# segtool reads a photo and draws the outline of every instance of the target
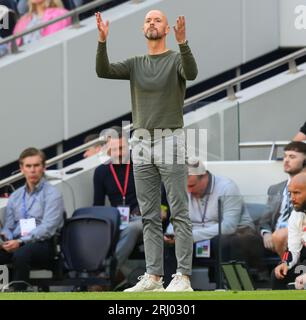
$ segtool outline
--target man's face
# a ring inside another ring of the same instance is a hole
[[[153,10],[149,12],[148,13],[145,18],[143,29],[145,37],[149,40],[157,40],[161,39],[166,36],[169,31],[169,28],[167,20],[163,13],[157,10]]]
[[[193,175],[189,175],[188,178],[187,182],[187,186],[188,192],[192,194],[193,197],[197,198],[201,198],[204,194],[207,188],[208,182],[207,175],[201,176]]]
[[[110,138],[108,142],[108,154],[112,159],[113,163],[117,164],[121,163],[125,163],[128,159],[129,153],[129,149],[127,139],[123,137],[119,139],[114,138]]]
[[[284,159],[283,161],[284,171],[290,175],[295,175],[301,172],[304,159],[305,159],[305,155],[302,153],[294,151],[285,151]]]
[[[86,158],[90,157],[100,152],[101,150],[101,146],[93,146],[89,148],[84,152],[83,157]]]
[[[306,185],[302,183],[290,183],[288,187],[288,191],[290,192],[291,196],[291,200],[294,207],[296,211],[305,211],[306,209]]]
[[[32,185],[36,185],[40,180],[43,176],[45,170],[45,166],[43,164],[41,157],[38,155],[34,156],[30,156],[23,159],[22,164],[20,164],[20,169],[21,171],[24,175],[27,183]]]

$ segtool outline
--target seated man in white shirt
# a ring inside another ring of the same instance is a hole
[[[259,235],[256,233],[254,224],[244,204],[243,199],[237,186],[233,181],[226,177],[216,176],[206,170],[203,162],[197,158],[189,159],[188,174],[188,182],[189,214],[193,225],[192,230],[195,247],[194,257],[208,257],[210,251],[210,258],[217,258],[217,251],[219,240],[219,236],[218,199],[221,199],[222,207],[222,214],[223,218],[221,223],[222,243],[222,261],[237,260],[245,260],[251,266],[260,267],[260,258],[263,253],[263,246]],[[165,242],[169,244],[175,241],[165,236]]]
[[[288,250],[283,254],[282,263],[275,268],[272,273],[272,289],[279,290],[287,289],[287,284],[294,281],[297,289],[303,289],[306,282],[306,277],[305,273],[299,276],[300,272],[306,270],[306,245],[304,237],[306,237],[306,173],[303,172],[297,175],[292,178],[288,188],[291,195],[291,200],[293,204],[294,208],[288,221]]]

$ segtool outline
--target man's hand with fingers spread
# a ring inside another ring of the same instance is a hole
[[[177,19],[176,24],[177,25],[173,27],[176,39],[179,44],[181,44],[185,42],[186,40],[186,36],[185,21],[185,17],[183,16],[179,16]]]
[[[100,11],[95,13],[96,18],[97,26],[99,33],[99,42],[105,42],[107,38],[109,30],[109,21],[107,20],[104,22],[102,19]]]

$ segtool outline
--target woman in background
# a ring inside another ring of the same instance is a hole
[[[28,0],[29,11],[19,19],[14,29],[14,34],[23,32],[37,25],[54,19],[67,13],[68,11],[64,8],[61,0]],[[44,28],[31,33],[17,39],[17,45],[28,44],[38,40],[43,37],[56,32],[70,25],[71,25],[71,18],[69,17],[48,26]]]

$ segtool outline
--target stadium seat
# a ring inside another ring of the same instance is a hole
[[[60,267],[61,272],[53,272],[53,278],[47,278],[31,279],[31,284],[37,286],[45,291],[49,291],[49,286],[74,286],[79,290],[87,290],[88,286],[95,285],[105,285],[111,288],[114,286],[114,280],[116,265],[116,260],[114,254],[119,233],[120,215],[117,209],[112,207],[97,206],[77,209],[73,214],[71,218],[67,220],[62,231],[60,242],[61,255],[56,267]]]

